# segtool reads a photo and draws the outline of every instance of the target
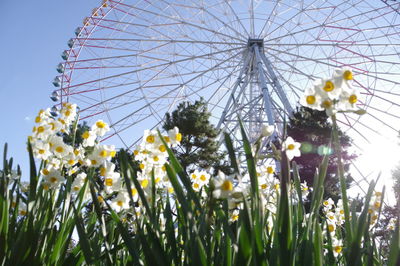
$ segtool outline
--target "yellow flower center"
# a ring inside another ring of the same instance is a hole
[[[182,139],[182,135],[183,134],[180,133],[176,134],[175,139],[176,141],[180,142]]]
[[[43,184],[43,189],[45,190],[49,190],[49,185],[47,184]]]
[[[232,217],[231,217],[233,221],[234,221],[238,220],[239,216],[240,215],[232,215]]]
[[[327,80],[323,89],[327,92],[331,92],[334,88],[334,86],[333,82],[328,80],[328,82]]]
[[[88,139],[90,136],[89,131],[85,131],[82,135],[83,140],[84,139]]]
[[[141,181],[141,184],[142,188],[146,188],[148,185],[149,181],[146,179],[145,179]]]
[[[103,197],[99,195],[97,198],[99,202],[99,203],[103,203],[104,202],[104,198]]]
[[[79,186],[75,186],[73,187],[74,191],[79,191],[80,189],[80,187]]]
[[[94,165],[98,164],[97,163],[97,160],[93,159],[92,161],[91,159],[91,164]]]
[[[106,178],[105,181],[105,185],[108,186],[112,186],[113,184],[113,179],[109,178]]]
[[[164,140],[168,143],[170,142],[170,138],[168,136],[164,136]]]
[[[348,100],[349,102],[349,103],[353,104],[357,102],[357,99],[358,101],[356,94],[355,96],[354,94],[350,96]]]
[[[295,147],[294,144],[289,144],[287,147],[288,150],[294,150]]]
[[[222,185],[223,186],[221,186],[224,191],[231,191],[233,190],[233,186],[232,182],[228,181],[230,180],[225,180]]]
[[[159,157],[158,156],[154,156],[153,159],[155,162],[159,161]]]
[[[161,145],[160,144],[159,149],[161,152],[165,152],[166,150],[166,149],[165,145]]]
[[[102,121],[97,121],[96,124],[97,127],[102,129],[106,127],[106,124]]]
[[[119,200],[118,202],[117,200],[117,205],[121,207],[123,206],[123,201]]]
[[[101,167],[100,170],[100,174],[101,176],[105,176],[106,174],[106,168],[105,167]]]
[[[58,179],[56,177],[52,177],[49,179],[51,183],[56,183]]]
[[[261,189],[267,189],[268,185],[267,187],[267,184],[262,184],[261,187]]]
[[[43,133],[45,130],[46,129],[42,126],[40,126],[37,128],[37,132],[39,133]]]
[[[350,70],[346,70],[343,74],[343,78],[346,80],[353,80],[353,76],[351,71]]]
[[[332,102],[329,100],[325,100],[324,102],[323,100],[322,106],[323,108],[328,109],[332,107]]]
[[[42,172],[43,175],[47,175],[51,172],[47,169],[43,169]]]
[[[374,206],[376,209],[380,208],[381,204],[380,202],[376,202],[375,201]]]
[[[193,173],[191,176],[192,179],[196,179],[197,177],[197,175]]]
[[[268,165],[266,172],[269,174],[273,174],[274,172],[274,171],[273,167],[269,166]]]
[[[274,187],[277,191],[280,187],[280,185],[279,184],[275,184]]]
[[[66,115],[67,117],[71,115],[71,113],[68,109],[65,113],[65,117]]]
[[[161,180],[160,176],[159,178],[158,176],[155,180],[155,182],[156,184],[160,182]]]
[[[306,98],[306,100],[307,104],[311,105],[315,103],[316,99],[317,98],[313,95],[308,95]]]
[[[329,203],[328,201],[324,201],[323,203],[326,207],[327,205],[328,207]]]
[[[21,210],[19,211],[20,215],[24,215],[22,216],[26,215],[27,212],[25,210]]]
[[[328,230],[329,232],[333,232],[335,229],[333,225],[331,224],[328,225]]]
[[[106,150],[103,150],[99,152],[99,156],[105,158],[107,157],[108,153]]]
[[[334,250],[336,253],[341,253],[342,249],[342,247],[340,246],[336,246],[335,245]]]
[[[61,146],[57,146],[55,150],[56,152],[60,153],[64,152],[64,148]]]
[[[37,123],[40,123],[42,120],[40,116],[37,116],[35,119],[36,124]]]
[[[40,154],[44,154],[45,152],[45,150],[43,149],[39,149],[38,152]]]
[[[154,143],[155,141],[155,137],[152,135],[150,135],[146,137],[146,142],[150,143]]]
[[[116,152],[114,149],[113,151],[110,151],[109,153],[111,158],[112,156],[112,158],[115,157],[116,153]]]
[[[163,169],[161,170],[165,172],[166,170],[166,166],[164,164],[161,169]]]
[[[194,183],[193,186],[193,188],[198,189],[199,188],[199,184],[198,183]]]
[[[145,166],[142,162],[139,166],[142,171],[145,167]]]
[[[139,152],[138,150],[134,150],[133,154],[136,156],[140,153]]]
[[[73,152],[75,156],[78,156],[79,154],[79,150],[75,149]]]
[[[73,165],[75,164],[75,160],[71,159],[69,161],[68,159],[68,164],[72,166]]]
[[[200,176],[200,180],[204,182],[205,180],[206,182],[206,178],[207,179],[205,175],[204,174]]]
[[[136,195],[138,193],[136,188],[132,188],[131,190],[132,196]]]

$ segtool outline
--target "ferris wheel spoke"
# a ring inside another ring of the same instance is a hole
[[[265,35],[263,36],[261,36],[265,30],[266,33],[269,29],[270,28],[266,28],[268,23],[271,23],[272,25],[272,22],[275,17],[275,13],[277,8],[279,4],[279,0],[278,2],[277,0],[271,12],[265,21],[265,23],[263,25],[257,38],[265,39]]]
[[[227,59],[211,68],[195,76],[179,86],[178,86],[173,89],[162,95],[162,97],[166,97],[170,92],[175,90],[182,86],[184,86],[188,84],[192,81],[196,79],[202,75],[207,72],[212,71],[217,67],[221,65],[227,61],[233,58],[239,54],[240,53],[238,53],[233,56]],[[116,125],[124,120],[130,116],[138,112],[136,111],[133,112],[119,120],[112,125],[110,126],[112,127]],[[149,102],[149,103],[145,105],[140,109],[142,109],[149,106],[149,105],[154,103],[157,99]],[[105,102],[111,100],[109,99],[105,100],[107,101],[103,101],[98,104],[102,104]],[[118,97],[121,96],[120,94]]]
[[[243,30],[243,32],[249,36],[250,36],[250,34],[246,28],[244,26],[241,20],[238,16],[234,9],[233,9],[231,5],[231,1],[227,0],[223,0],[225,3],[229,8],[229,9],[235,17],[235,19],[239,24]]]
[[[167,19],[174,21],[180,22],[184,25],[190,26],[197,29],[215,34],[215,35],[222,36],[229,39],[235,39],[239,41],[243,41],[242,39],[227,35],[214,30],[209,29],[205,27],[200,26],[194,23],[190,23],[186,20],[178,19],[174,17],[161,14],[152,11],[129,5],[122,3],[121,4],[121,5],[146,13]],[[129,15],[136,17],[135,16],[135,15],[130,13],[126,11],[121,10],[119,11],[125,12]],[[150,2],[150,4],[152,3],[154,2]]]
[[[152,69],[156,67],[161,67],[168,66],[174,64],[181,63],[187,61],[191,61],[195,59],[206,57],[218,54],[222,54],[227,52],[227,50],[223,50],[225,51],[219,51],[217,52],[200,55],[194,56],[187,58],[178,60],[171,62],[160,64],[155,66],[151,66],[144,68],[127,72],[117,74],[93,80],[87,81],[86,82],[68,86],[67,85],[66,89],[69,89],[89,84],[96,82],[114,78],[119,77],[126,75],[132,74],[146,70],[148,70]],[[232,51],[237,50],[241,48],[234,48],[228,50]]]
[[[284,21],[283,23],[279,23],[279,26],[272,31],[264,34],[263,36],[262,34],[262,38],[265,39],[267,34],[272,36],[273,33],[282,28],[289,22],[290,22],[297,16],[304,13],[305,12],[303,11],[307,9],[302,10],[301,9],[297,9],[298,12],[289,18]],[[295,6],[288,6],[288,8],[293,9],[295,9]],[[313,5],[316,1],[315,1],[309,5],[309,6]]]
[[[226,28],[229,29],[236,34],[237,37],[240,38],[247,39],[247,36],[244,35],[230,25],[225,22],[218,17],[213,14],[213,13],[208,11],[208,8],[207,8],[196,6],[194,5],[198,4],[198,1],[190,1],[194,4],[193,6],[185,5],[178,3],[172,3],[172,5],[180,7],[192,9],[196,9],[202,12],[204,12],[220,23]]]
[[[211,41],[189,40],[167,39],[156,39],[151,37],[147,38],[125,38],[121,39],[113,38],[83,38],[77,37],[76,40],[93,41],[117,41],[138,42],[150,42],[152,43],[157,42],[178,43],[202,44],[215,45],[221,44],[224,45],[236,45],[242,47],[246,44],[243,42],[240,43],[236,42],[215,41]]]
[[[268,42],[277,41],[277,40],[285,38],[285,37],[297,35],[299,34],[320,28],[322,25],[319,24],[314,26],[300,30],[295,32],[291,32],[287,34],[270,39],[265,40]],[[365,16],[366,13],[364,12],[365,13],[361,13],[345,18],[348,20],[352,20],[352,19]],[[330,24],[334,24],[333,25],[341,22],[346,19],[338,19],[340,20],[330,21]],[[385,8],[386,7],[381,7],[369,11],[368,13],[380,10]]]

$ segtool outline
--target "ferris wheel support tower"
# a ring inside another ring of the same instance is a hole
[[[228,132],[235,137],[239,128],[239,118],[242,121],[249,136],[251,142],[255,142],[263,125],[277,125],[280,130],[284,116],[292,115],[293,109],[274,71],[271,63],[265,55],[264,50],[264,43],[263,39],[254,39],[250,38],[243,54],[243,63],[238,77],[233,87],[228,101],[223,111],[220,119],[216,128],[222,129]],[[280,103],[287,112],[283,114],[275,106]],[[277,95],[277,99],[279,99],[279,103],[271,97],[273,92]]]

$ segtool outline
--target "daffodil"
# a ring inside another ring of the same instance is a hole
[[[295,142],[293,138],[291,137],[287,137],[287,138],[282,144],[283,151],[285,151],[288,159],[291,160],[295,157],[299,157],[301,155],[300,148],[301,144],[299,142]]]
[[[213,180],[214,188],[213,192],[213,197],[218,199],[221,198],[228,198],[231,194],[232,193],[234,188],[234,184],[232,178],[226,176],[223,172],[219,171],[217,177],[216,176]]]
[[[111,201],[111,207],[117,212],[119,212],[126,209],[129,209],[129,194],[126,192],[119,192],[117,196]]]
[[[82,136],[83,142],[83,144],[82,142],[83,147],[91,147],[95,145],[95,142],[97,137],[94,131],[86,130],[88,131],[83,132]]]
[[[105,122],[102,120],[98,120],[93,126],[92,124],[91,131],[96,135],[100,137],[105,135],[110,129],[109,125]]]
[[[168,131],[168,134],[171,145],[173,147],[177,145],[181,142],[182,138],[182,134],[180,133],[178,128],[176,127],[174,127],[174,128]]]

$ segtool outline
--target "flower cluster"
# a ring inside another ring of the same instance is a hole
[[[165,164],[167,162],[168,158],[167,146],[174,147],[180,144],[182,137],[182,135],[177,127],[174,128],[169,130],[167,135],[163,136],[162,135],[163,141],[156,130],[145,130],[142,141],[135,149],[133,153],[134,155],[134,159],[138,161],[140,170],[138,173],[138,180],[146,196],[150,201],[152,194],[151,192],[154,184],[157,191],[156,196],[158,197],[162,195],[172,194],[174,192],[171,184],[167,176]],[[134,188],[131,193],[137,197],[137,192]],[[152,178],[154,174],[154,183],[153,185]]]
[[[102,171],[108,175],[104,178],[111,176],[118,176],[120,175],[109,170],[112,169],[111,158],[115,156],[116,152],[115,147],[111,145],[103,145],[98,143],[97,138],[103,136],[109,130],[109,126],[101,120],[97,121],[93,126],[82,134],[83,143],[75,143],[68,138],[77,134],[73,131],[77,121],[77,104],[63,103],[59,118],[52,117],[49,109],[45,110],[40,110],[35,120],[36,124],[33,129],[33,134],[29,137],[32,147],[33,153],[36,158],[44,161],[44,165],[41,170],[42,180],[42,185],[45,190],[58,189],[65,181],[67,176],[75,176],[72,186],[72,193],[77,195],[84,184],[86,179],[86,174],[82,171],[86,168],[96,167],[107,168],[107,171]]]
[[[339,239],[340,233],[337,232],[338,228],[340,228],[344,224],[345,220],[343,205],[342,200],[338,200],[337,204],[335,205],[334,201],[330,198],[323,201],[322,205],[322,209],[325,215],[326,219],[326,231],[324,232],[328,232],[331,236],[332,240],[332,250],[335,257],[340,255],[343,247],[342,241],[343,240]]]
[[[355,88],[352,87],[353,74],[351,70],[347,68],[340,69],[335,69],[331,78],[317,79],[312,87],[306,89],[303,96],[299,102],[304,106],[321,111],[325,110],[328,116],[332,116],[339,111],[353,111],[357,110],[357,105],[359,98],[359,91]]]

